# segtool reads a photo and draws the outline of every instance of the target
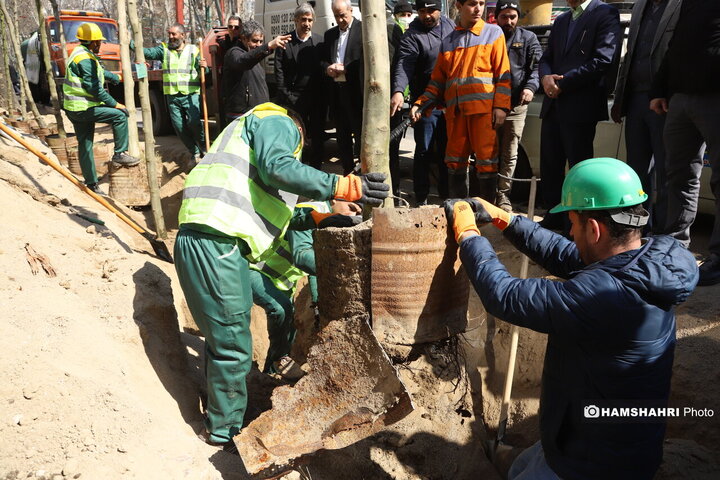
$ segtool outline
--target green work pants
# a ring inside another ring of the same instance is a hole
[[[171,122],[176,133],[188,150],[193,156],[200,154],[201,150],[204,150],[204,136],[200,118],[201,114],[199,104],[199,94],[179,95],[165,95],[168,106]]]
[[[78,148],[79,160],[83,176],[86,184],[94,184],[98,182],[93,152],[95,124],[100,123],[110,124],[113,130],[114,144],[114,152],[119,153],[126,152],[128,148],[128,121],[126,116],[121,110],[114,108],[99,106],[84,111],[76,112],[66,110],[66,114],[73,124],[78,142]]]
[[[181,228],[176,240],[174,251],[175,265],[181,287],[193,318],[205,338],[205,370],[208,394],[206,427],[210,435],[210,440],[218,443],[230,441],[241,429],[247,405],[246,377],[250,370],[252,361],[252,341],[250,327],[252,296],[248,263],[244,256],[249,250],[243,240],[211,235],[189,229]]]
[[[252,288],[253,302],[266,311],[269,346],[263,370],[266,374],[274,372],[273,363],[289,353],[296,333],[294,326],[294,309],[292,295],[293,291],[283,291],[277,288],[267,276],[255,270],[250,270],[250,280]]]

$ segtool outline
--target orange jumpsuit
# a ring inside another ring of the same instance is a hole
[[[477,160],[476,168],[479,173],[493,174],[498,171],[498,153],[496,133],[492,126],[492,108],[511,109],[511,75],[504,34],[501,28],[481,20],[468,30],[458,27],[442,41],[438,58],[425,92],[415,103],[419,104],[434,100],[436,108],[446,108],[447,136],[448,140],[445,161],[448,168],[456,170],[467,168],[469,155],[474,152]]]

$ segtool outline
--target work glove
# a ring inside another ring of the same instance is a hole
[[[330,227],[342,228],[351,227],[359,224],[362,220],[361,216],[353,215],[347,215],[332,213],[322,213],[312,210],[311,215],[316,224],[319,229]]]
[[[489,202],[479,197],[474,197],[472,198],[465,199],[474,211],[476,220],[479,225],[490,223],[494,224],[498,229],[503,230],[508,227],[515,215],[505,211]]]
[[[447,199],[443,205],[445,212],[448,226],[452,225],[455,235],[456,242],[459,242],[459,238],[464,232],[473,231],[479,235],[480,233],[475,220],[475,214],[471,206],[467,201],[458,199]]]
[[[381,206],[384,199],[388,197],[390,188],[385,182],[387,176],[383,173],[371,172],[370,173],[359,175],[350,174],[346,176],[338,178],[334,198],[341,200],[360,203],[373,207]]]
[[[131,115],[125,105],[118,102],[115,107],[117,109],[124,113],[128,118]]]

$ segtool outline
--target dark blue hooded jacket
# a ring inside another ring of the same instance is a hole
[[[563,479],[652,479],[661,462],[665,421],[643,423],[595,421],[584,417],[584,406],[615,400],[651,406],[666,406],[669,394],[675,343],[675,321],[674,306],[686,300],[697,284],[699,274],[694,256],[671,237],[657,236],[644,239],[641,247],[589,265],[583,263],[574,243],[523,217],[516,217],[503,234],[513,245],[552,274],[567,280],[563,282],[540,278],[522,280],[511,276],[500,262],[488,240],[480,236],[471,237],[461,242],[460,251],[463,264],[488,313],[510,323],[549,334],[543,372],[540,406],[541,441],[548,465]]]

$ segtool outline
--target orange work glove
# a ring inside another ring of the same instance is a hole
[[[455,240],[459,242],[459,239],[462,234],[469,231],[473,231],[479,235],[481,234],[475,222],[475,215],[470,205],[467,201],[456,199],[449,199],[444,202],[444,207],[448,224],[448,225],[452,224],[455,234]]]
[[[486,223],[490,222],[502,231],[509,226],[514,216],[510,213],[503,210],[489,202],[479,197],[474,197],[466,200],[471,206],[479,223]]]

